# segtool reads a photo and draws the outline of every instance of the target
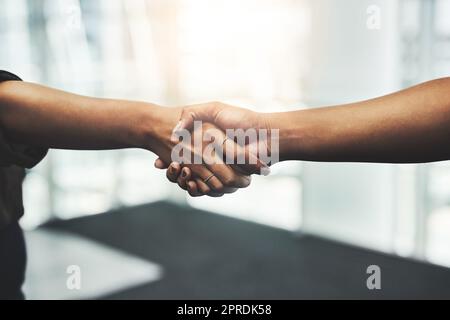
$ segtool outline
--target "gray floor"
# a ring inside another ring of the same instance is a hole
[[[345,298],[379,299],[418,298],[450,298],[450,269],[404,259],[332,242],[311,236],[299,237],[282,230],[164,203],[157,203],[68,221],[54,221],[42,229],[77,234],[132,256],[158,265],[164,272],[158,281],[145,281],[132,287],[104,294],[103,298],[120,299],[276,299]],[[377,291],[368,290],[366,286],[366,267],[373,264],[380,265],[382,273],[382,289]]]

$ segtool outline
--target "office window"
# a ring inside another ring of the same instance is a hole
[[[304,55],[309,23],[308,7],[302,2],[282,1],[174,1],[72,0],[68,1],[56,0],[3,0],[2,4],[0,37],[4,45],[0,51],[1,68],[15,72],[25,79],[86,95],[151,101],[162,105],[175,106],[212,100],[220,100],[263,111],[278,111],[301,107],[302,99],[302,79],[307,68],[307,61]],[[46,159],[29,173],[24,186],[26,214],[22,221],[24,226],[33,227],[52,218],[68,218],[98,213],[122,206],[160,200],[187,202],[185,193],[166,181],[164,172],[153,169],[154,156],[142,150],[129,150],[96,152],[52,150]],[[196,207],[293,230],[298,229],[301,218],[301,196],[300,165],[293,163],[274,166],[272,177],[263,180],[257,177],[249,189],[213,202],[209,199],[188,199],[189,203]],[[252,17],[252,24],[248,23],[247,15]],[[275,196],[280,202],[270,201]],[[282,201],[286,205],[277,207]]]

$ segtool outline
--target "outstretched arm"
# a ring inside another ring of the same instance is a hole
[[[252,127],[272,129],[279,129],[280,160],[297,160],[402,163],[426,162],[450,159],[450,78],[443,78],[424,83],[392,94],[369,100],[344,105],[278,113],[257,113],[244,109],[216,103],[187,107],[183,109],[179,128],[189,128],[195,119],[212,121],[221,128],[244,128]]]
[[[280,155],[282,160],[345,161],[364,162],[407,163],[437,161],[450,159],[450,78],[444,78],[424,83],[389,95],[374,99],[345,105],[292,112],[267,114],[265,116],[271,128],[280,128]]]
[[[389,95],[365,101],[343,105],[280,113],[259,113],[217,102],[185,107],[175,130],[190,129],[194,120],[202,120],[212,122],[222,129],[233,129],[264,128],[270,132],[274,129],[279,129],[279,160],[300,160],[342,162],[412,163],[450,160],[450,77],[430,81]],[[179,168],[170,165],[168,175],[169,179],[175,179],[179,174]]]
[[[31,83],[16,81],[8,81],[0,84],[0,123],[1,127],[10,140],[17,143],[47,147],[69,149],[107,149],[137,147],[145,148],[154,151],[159,147],[155,144],[158,131],[161,136],[165,133],[170,136],[169,126],[175,122],[180,110],[172,110],[168,113],[164,108],[147,103],[106,99],[99,99],[77,95]]]
[[[181,115],[181,108],[165,108],[149,103],[87,97],[73,94],[31,83],[16,81],[7,81],[0,84],[0,130],[13,143],[49,148],[74,149],[89,149],[93,150],[106,149],[129,148],[135,147],[149,150],[155,153],[168,164],[171,160],[171,152],[175,142],[171,140],[172,130]],[[214,165],[199,164],[190,166],[188,177],[197,181],[196,188],[190,188],[191,195],[208,194],[216,196],[235,191],[235,188],[246,187],[250,182],[250,177],[236,173],[225,165]],[[188,188],[187,181],[180,180],[179,184],[184,190]]]

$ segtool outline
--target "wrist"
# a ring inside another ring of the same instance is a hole
[[[170,140],[172,131],[179,119],[181,112],[181,108],[168,108],[150,104],[144,104],[139,119],[139,123],[136,129],[137,131],[137,139],[139,147],[156,153],[161,149],[163,143],[165,146]]]
[[[308,155],[311,151],[313,138],[315,134],[314,123],[308,116],[308,111],[299,111],[295,112],[291,112],[269,113],[264,115],[265,122],[271,133],[275,130],[278,130],[279,156],[279,161],[296,160],[304,160],[308,159]]]

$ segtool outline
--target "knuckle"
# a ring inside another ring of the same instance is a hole
[[[214,107],[219,107],[221,104],[221,102],[216,100],[212,100],[214,101],[210,101],[209,103],[206,104],[213,106]]]
[[[217,108],[221,108],[223,105],[223,103],[219,101],[215,101],[214,106]]]
[[[207,104],[211,107],[211,109],[216,111],[220,110],[223,106],[223,103],[219,101],[212,101]]]
[[[181,115],[183,118],[188,115],[189,112],[188,107],[183,107],[181,111]]]
[[[176,182],[176,178],[172,176],[169,172],[168,170],[166,174],[167,179],[171,182]]]
[[[181,114],[181,119],[187,120],[194,119],[195,119],[195,115],[194,110],[190,107],[183,107]]]

